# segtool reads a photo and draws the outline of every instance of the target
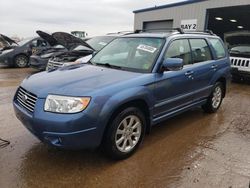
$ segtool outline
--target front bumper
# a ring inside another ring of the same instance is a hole
[[[30,67],[34,68],[35,69],[41,70],[45,70],[48,62],[48,59],[46,59],[39,57],[35,57],[31,56],[30,59]]]
[[[0,53],[0,64],[3,65],[8,66],[12,66],[13,64],[13,62],[11,58],[5,55],[1,55]]]
[[[97,123],[96,118],[88,116],[87,114],[83,112],[75,114],[59,114],[47,112],[43,111],[43,106],[45,99],[38,99],[36,103],[36,108],[33,113],[28,111],[23,107],[19,105],[17,99],[16,101],[14,97],[13,105],[16,116],[29,131],[39,139],[43,142],[56,147],[68,149],[84,149],[88,148],[92,149],[97,147],[100,145],[103,131],[97,128]]]
[[[232,76],[239,77],[241,77],[250,79],[250,71],[247,71],[241,70],[235,67],[233,67],[232,66],[231,71]]]

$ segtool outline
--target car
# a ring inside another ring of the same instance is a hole
[[[232,77],[232,81],[249,80],[250,78],[250,32],[248,31],[238,31],[236,32],[226,33],[225,35],[225,39],[226,43],[229,45],[229,49],[232,71],[231,69]]]
[[[72,50],[61,54],[56,55],[49,59],[49,62],[47,66],[46,70],[54,70],[61,67],[66,66],[73,65],[71,64],[85,63],[90,59],[92,58],[92,54],[94,54],[101,50],[103,48],[109,43],[116,38],[120,37],[120,36],[129,34],[132,32],[119,32],[117,33],[111,33],[103,36],[99,36],[93,37],[89,39],[80,45],[76,47]],[[58,40],[62,40],[60,39],[60,35],[56,34],[52,35]],[[68,37],[69,38],[72,36]]]
[[[6,47],[0,50],[0,64],[11,67],[15,67],[22,68],[27,67],[29,64],[29,59],[32,53],[32,51],[39,51],[49,47],[49,44],[45,41],[39,37],[34,37],[30,38],[27,38],[17,43],[12,42]]]
[[[51,46],[38,52],[36,52],[34,51],[30,58],[30,67],[41,71],[46,69],[47,64],[49,59],[54,56],[63,52],[69,51],[67,50],[67,46],[65,47],[60,44],[53,36],[45,32],[39,30],[35,32]]]
[[[153,126],[173,116],[193,108],[202,106],[205,112],[213,113],[218,110],[226,94],[227,84],[230,79],[230,59],[222,41],[218,36],[203,32],[185,32],[180,29],[162,33],[152,33],[148,31],[127,35],[115,39],[93,57],[88,63],[73,65],[49,72],[45,71],[28,77],[22,82],[13,99],[14,110],[17,117],[27,129],[43,142],[59,148],[69,149],[102,148],[108,156],[117,159],[125,159],[132,155],[142,143],[145,133],[149,133]]]
[[[90,55],[91,54],[94,52],[94,49],[87,43],[88,39],[83,40],[68,33],[62,32],[57,32],[52,34],[53,38],[55,38],[58,42],[59,43],[64,46],[68,49],[66,52],[62,53],[56,54],[50,58],[47,65],[46,70],[54,70],[61,67],[74,63],[78,58]]]

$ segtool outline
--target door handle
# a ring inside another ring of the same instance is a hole
[[[185,74],[185,76],[190,76],[195,72],[191,71],[187,71]]]
[[[219,66],[217,65],[212,65],[211,68],[213,69],[215,69]]]

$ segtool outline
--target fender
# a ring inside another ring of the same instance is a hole
[[[219,80],[221,78],[225,78],[227,83],[228,83],[229,79],[230,81],[231,76],[230,72],[230,68],[229,66],[225,66],[223,67],[216,71],[216,72],[213,76],[210,83],[212,85],[214,85],[218,79]]]
[[[151,121],[151,112],[153,108],[155,99],[154,100],[153,92],[149,90],[155,89],[154,88],[150,86],[142,86],[126,89],[119,92],[111,96],[103,106],[100,112],[99,117],[98,126],[97,128],[99,133],[102,134],[99,138],[103,139],[102,138],[105,131],[104,131],[113,113],[121,106],[131,101],[136,100],[141,100],[145,101],[149,108],[150,118]]]

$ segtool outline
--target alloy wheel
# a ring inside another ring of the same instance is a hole
[[[221,87],[217,86],[214,91],[213,94],[212,100],[212,104],[213,108],[216,108],[214,109],[218,108],[221,102],[222,96],[222,92]]]
[[[124,152],[126,153],[130,151],[136,146],[140,139],[142,132],[142,124],[141,120],[136,116],[134,115],[130,115],[126,117],[120,122],[120,123],[116,131],[115,137],[115,141],[117,149],[122,152]]]

